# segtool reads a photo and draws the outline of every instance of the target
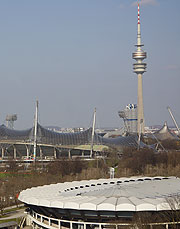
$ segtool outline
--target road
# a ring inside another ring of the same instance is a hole
[[[7,217],[7,214],[6,217],[0,218],[0,221],[3,220],[13,219],[23,217],[27,214],[23,212],[26,210],[24,209],[18,209],[20,210],[16,210],[9,213]]]

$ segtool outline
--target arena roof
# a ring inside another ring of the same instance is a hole
[[[82,145],[91,144],[92,134],[92,128],[90,128],[84,131],[72,133],[60,133],[49,130],[43,127],[39,124],[38,123],[37,134],[37,143],[45,144],[60,145]],[[1,124],[0,129],[0,140],[17,141],[15,140],[22,141],[27,141],[25,142],[33,141],[34,137],[34,129],[33,127],[27,130],[13,130],[8,128]],[[132,136],[122,137],[122,136],[114,138],[104,138],[95,133],[94,138],[94,144],[107,145],[115,145],[131,147],[137,147],[137,136]]]
[[[132,177],[130,178],[102,179],[96,180],[88,180],[68,182],[41,186],[25,190],[20,193],[19,200],[27,204],[32,205],[54,208],[80,210],[107,211],[150,211],[171,210],[172,206],[170,204],[169,200],[180,195],[180,179],[175,177]],[[179,209],[179,206],[175,207]]]

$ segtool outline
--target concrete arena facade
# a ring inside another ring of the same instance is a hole
[[[41,186],[25,190],[20,193],[19,198],[28,208],[27,217],[27,221],[29,225],[33,225],[33,228],[92,228],[97,227],[99,228],[128,226],[132,224],[133,217],[140,213],[149,213],[153,215],[161,214],[165,212],[169,212],[173,210],[180,211],[180,205],[176,203],[172,207],[171,203],[180,193],[180,179],[175,177],[132,177],[130,178],[102,179],[97,180],[77,181]],[[148,224],[152,227],[154,225],[165,225],[167,229],[172,223],[172,220],[166,219],[166,221],[155,222],[151,222]],[[180,224],[177,220],[176,224]]]

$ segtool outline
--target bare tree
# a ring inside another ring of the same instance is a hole
[[[179,228],[179,224],[178,226],[177,222],[180,222],[180,195],[176,195],[166,198],[166,202],[168,203],[170,210],[168,211],[163,211],[161,214],[162,219],[166,221],[172,222],[171,228],[175,228],[173,229]]]
[[[138,212],[140,213],[136,213],[133,218],[132,223],[132,224],[131,228],[138,229],[136,228],[141,229],[147,229],[145,228],[149,229],[149,224],[153,222],[153,217],[151,213],[145,212]]]

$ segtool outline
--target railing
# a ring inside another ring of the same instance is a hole
[[[39,228],[36,226],[40,225],[38,226],[51,229],[55,228],[62,229],[75,229],[73,228],[80,229],[86,229],[88,225],[91,228],[96,229],[100,229],[104,228],[109,229],[118,229],[122,227],[131,227],[137,224],[127,223],[102,223],[90,222],[78,221],[74,221],[58,219],[53,218],[42,215],[32,211],[32,214],[28,213],[28,217],[29,217],[32,223],[36,225],[32,228]],[[150,227],[150,229],[153,229],[153,226],[164,226],[164,228],[168,229],[170,225],[180,225],[180,221],[176,222],[167,222],[155,223],[151,223],[143,224],[144,227],[145,225]],[[138,224],[137,227],[138,229]]]

